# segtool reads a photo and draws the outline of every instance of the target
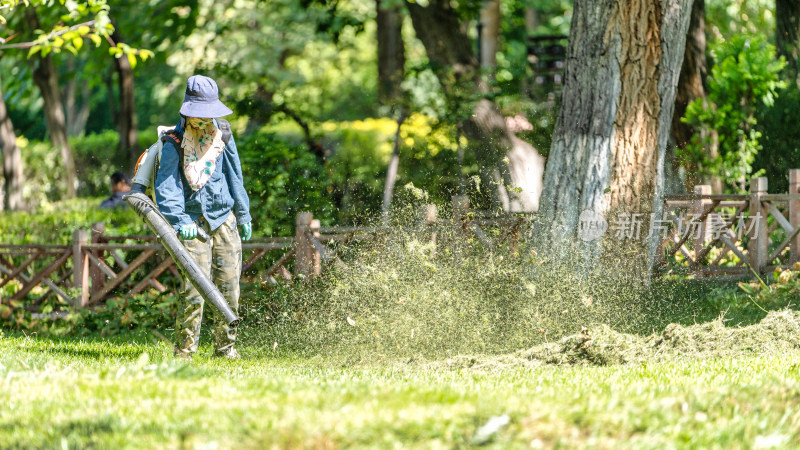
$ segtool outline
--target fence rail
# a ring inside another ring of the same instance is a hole
[[[167,252],[154,236],[127,235],[123,236],[106,235],[104,223],[94,223],[89,230],[75,230],[69,245],[35,244],[12,245],[0,243],[0,304],[4,302],[3,288],[14,282],[16,289],[7,299],[18,301],[25,299],[25,308],[36,312],[45,299],[54,295],[76,307],[89,307],[112,297],[130,297],[151,289],[162,293],[183,282],[177,268]],[[390,226],[356,227],[352,226],[324,227],[308,212],[297,213],[294,237],[263,238],[243,243],[243,275],[269,283],[293,279],[298,276],[308,279],[318,276],[327,265],[344,265],[332,244],[344,245],[377,238],[398,229]],[[523,225],[529,221],[530,214],[492,215],[470,209],[467,197],[455,196],[453,219],[439,220],[435,206],[426,205],[421,212],[417,229],[426,232],[435,241],[438,233],[445,229],[456,229],[476,238],[481,244],[493,248],[503,244],[516,251]],[[484,231],[485,227],[499,227],[503,230],[493,239]],[[271,257],[270,265],[260,264]]]

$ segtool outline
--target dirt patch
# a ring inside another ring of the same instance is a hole
[[[604,365],[637,363],[685,357],[698,359],[752,354],[775,353],[800,349],[800,312],[788,310],[770,312],[760,323],[743,327],[726,327],[721,319],[706,323],[689,326],[674,324],[667,326],[662,333],[644,336],[616,332],[605,324],[585,329],[578,334],[565,337],[558,342],[538,345],[532,348],[511,354],[492,356],[458,356],[433,364],[453,369],[476,369],[491,370],[509,367],[552,365]]]

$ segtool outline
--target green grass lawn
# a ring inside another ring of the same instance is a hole
[[[213,448],[463,447],[477,444],[475,432],[492,417],[507,415],[511,420],[485,443],[490,447],[708,448],[792,447],[800,438],[800,351],[704,360],[678,359],[644,365],[519,367],[490,370],[472,369],[433,369],[431,365],[391,363],[344,367],[319,359],[302,359],[243,343],[241,361],[219,360],[200,355],[190,362],[174,361],[167,345],[141,333],[107,339],[42,338],[8,333],[0,341],[0,447]]]

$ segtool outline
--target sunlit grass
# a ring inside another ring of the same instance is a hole
[[[300,359],[287,354],[264,355],[233,362],[200,356],[188,363],[173,360],[165,344],[151,343],[146,335],[127,336],[115,341],[96,339],[78,341],[41,339],[17,335],[0,339],[0,447],[159,447],[230,448],[274,446],[302,448],[369,447],[447,447],[472,445],[476,430],[492,416],[508,415],[511,423],[494,434],[488,444],[496,447],[551,446],[583,447],[587,446],[652,448],[745,447],[773,443],[786,447],[800,437],[800,352],[704,360],[680,359],[650,364],[601,367],[555,366],[493,370],[434,370],[410,364],[365,365],[345,367]],[[261,353],[245,345],[243,354]]]

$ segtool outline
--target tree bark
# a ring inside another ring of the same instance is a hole
[[[133,69],[126,55],[122,55],[121,57],[115,58],[115,67],[117,72],[118,78],[119,109],[117,117],[118,120],[117,125],[119,133],[119,149],[123,154],[127,154],[132,165],[137,159],[140,153],[138,138],[138,121],[135,104]],[[124,42],[117,26],[110,38],[116,43]]]
[[[63,164],[63,174],[65,186],[65,198],[71,198],[75,196],[75,184],[76,178],[74,158],[67,138],[66,121],[55,67],[51,54],[44,57],[39,56],[34,63],[33,75],[34,81],[39,89],[44,102],[44,109],[50,140],[54,147],[60,154]],[[38,17],[33,8],[26,8],[25,13],[29,27],[33,30],[41,29]]]
[[[2,91],[0,89],[0,147],[2,145],[4,189],[3,209],[10,211],[18,210],[23,208],[22,186],[23,184],[23,165],[20,150],[16,143],[16,137],[11,119],[8,114]]]
[[[422,42],[431,65],[451,103],[475,102],[471,116],[461,121],[461,128],[469,142],[470,150],[474,151],[483,168],[482,173],[483,185],[492,186],[495,203],[507,211],[534,211],[538,209],[544,163],[544,159],[531,145],[515,136],[506,125],[505,119],[495,104],[486,98],[476,99],[474,95],[488,92],[480,77],[480,68],[464,29],[448,0],[431,0],[426,8],[416,3],[406,3],[417,36]]]
[[[67,63],[69,68],[70,78],[64,87],[63,92],[63,101],[65,108],[65,112],[68,136],[79,136],[84,134],[89,114],[89,101],[90,91],[88,83],[84,82],[78,82],[77,73],[74,59],[69,59]]]
[[[500,24],[500,0],[490,0],[484,2],[480,17],[481,29],[481,45],[480,52],[481,56],[480,61],[482,67],[490,69],[496,68],[497,62],[496,55],[499,48]]]
[[[617,214],[643,214],[645,235],[651,212],[660,217],[663,194],[663,168],[665,151],[670,132],[678,79],[690,17],[691,0],[576,0],[569,39],[564,91],[544,180],[543,204],[540,212],[538,229],[554,251],[577,246],[591,262],[598,257],[608,260],[635,260],[641,268],[652,253],[652,240],[640,235],[638,240],[626,241],[623,246],[636,252],[623,256],[613,251],[619,250],[614,234],[606,232],[604,239],[577,241],[581,213],[586,210],[596,211],[610,222],[617,220]]]
[[[537,11],[534,7],[525,7],[525,26],[528,37],[534,34],[540,23]]]
[[[792,80],[800,86],[800,80],[798,80],[798,59],[800,56],[800,3],[796,0],[776,0],[776,44],[778,56],[784,56],[787,62],[784,72],[786,77]]]
[[[378,95],[380,103],[384,105],[391,105],[400,101],[402,97],[401,84],[404,78],[405,70],[405,50],[402,35],[402,17],[399,8],[385,8],[385,0],[376,0],[377,17],[376,15],[377,28],[378,70]]]
[[[705,12],[705,0],[693,0],[689,28],[687,34],[683,62],[681,68],[676,97],[675,108],[672,119],[672,138],[667,150],[665,166],[665,192],[682,192],[688,187],[686,179],[679,174],[684,171],[677,157],[676,150],[685,148],[697,131],[692,126],[681,121],[689,104],[697,98],[706,98],[705,86],[707,74],[706,55]],[[696,180],[688,180],[689,184],[695,184]]]
[[[401,113],[401,114],[397,121],[397,128],[394,141],[393,150],[387,170],[387,174],[385,182],[382,209],[382,215],[384,223],[388,223],[389,213],[399,166],[399,151],[400,129],[405,119],[405,115]]]

